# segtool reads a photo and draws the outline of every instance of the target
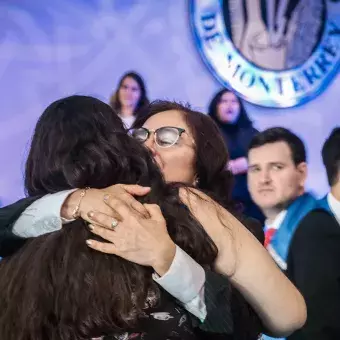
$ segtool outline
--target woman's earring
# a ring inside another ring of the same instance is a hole
[[[195,180],[194,178],[193,186],[196,187],[197,187],[199,182],[199,178],[196,176]]]

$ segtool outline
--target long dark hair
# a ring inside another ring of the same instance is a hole
[[[143,79],[138,73],[131,71],[126,73],[125,73],[121,78],[118,83],[118,85],[115,91],[112,95],[110,99],[110,105],[112,109],[119,113],[121,112],[122,105],[119,99],[119,91],[122,85],[123,81],[127,78],[131,78],[135,80],[140,88],[141,94],[140,98],[133,113],[134,116],[138,116],[149,103],[145,83]]]
[[[208,115],[216,122],[219,127],[221,127],[232,124],[222,123],[218,117],[217,110],[219,109],[217,108],[219,103],[220,103],[222,96],[226,93],[230,93],[234,94],[238,101],[240,106],[240,113],[238,118],[234,125],[238,127],[248,127],[252,126],[252,122],[249,118],[247,114],[242,100],[232,91],[228,89],[222,89],[216,94],[214,96],[209,105],[208,110]]]
[[[84,222],[77,220],[57,231],[28,241],[20,251],[0,262],[0,306],[4,313],[0,313],[0,338],[8,340],[84,339],[129,329],[137,325],[144,306],[147,293],[152,292],[159,297],[159,289],[151,278],[151,269],[135,264],[112,255],[107,255],[91,250],[84,241],[94,237],[88,230]],[[166,219],[169,234],[176,243],[203,266],[211,267],[217,255],[217,248],[204,230],[181,203],[176,189],[164,183],[161,173],[147,150],[126,133],[120,119],[109,106],[95,98],[82,96],[73,96],[53,102],[41,116],[36,126],[26,166],[25,184],[28,195],[42,195],[72,188],[90,187],[101,188],[117,183],[136,184],[151,186],[151,193],[140,201],[159,204]]]
[[[256,220],[250,219],[246,219],[240,215],[237,208],[231,199],[231,195],[233,182],[233,177],[230,171],[226,169],[226,165],[229,159],[228,152],[224,141],[219,129],[213,120],[208,116],[200,112],[192,110],[189,105],[183,105],[177,102],[165,101],[155,101],[149,105],[146,112],[134,122],[133,128],[141,127],[151,117],[161,112],[173,110],[181,112],[192,132],[195,143],[196,160],[195,167],[196,173],[198,180],[196,187],[213,198],[225,208],[235,215],[262,243],[263,241],[263,233],[261,227]],[[251,339],[256,338],[262,327],[261,323],[257,315],[243,297],[236,289],[232,289],[232,309],[234,320],[234,335],[236,339]]]

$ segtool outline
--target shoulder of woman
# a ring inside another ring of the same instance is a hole
[[[198,189],[189,187],[183,187],[179,189],[179,195],[182,202],[188,206],[189,205],[199,205],[207,203],[215,203],[213,202],[215,201],[202,191]]]

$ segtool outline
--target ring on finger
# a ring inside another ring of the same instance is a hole
[[[118,220],[117,220],[113,218],[111,222],[111,226],[113,230],[114,229],[118,226],[119,223]]]

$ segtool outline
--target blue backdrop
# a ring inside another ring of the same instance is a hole
[[[147,82],[150,99],[164,98],[188,101],[196,108],[205,110],[211,97],[220,87],[205,67],[194,45],[189,23],[188,6],[186,0],[85,0],[57,0],[2,0],[0,4],[0,87],[1,91],[0,110],[0,200],[7,204],[23,196],[23,174],[25,159],[33,129],[37,119],[47,105],[54,100],[70,94],[91,94],[107,101],[122,73],[132,69],[141,73]],[[328,188],[320,156],[321,145],[335,124],[340,124],[339,106],[340,78],[336,77],[327,90],[312,102],[300,107],[282,110],[268,109],[247,105],[248,111],[258,129],[279,125],[291,128],[303,138],[308,147],[310,170],[308,186],[319,194],[323,194]]]

